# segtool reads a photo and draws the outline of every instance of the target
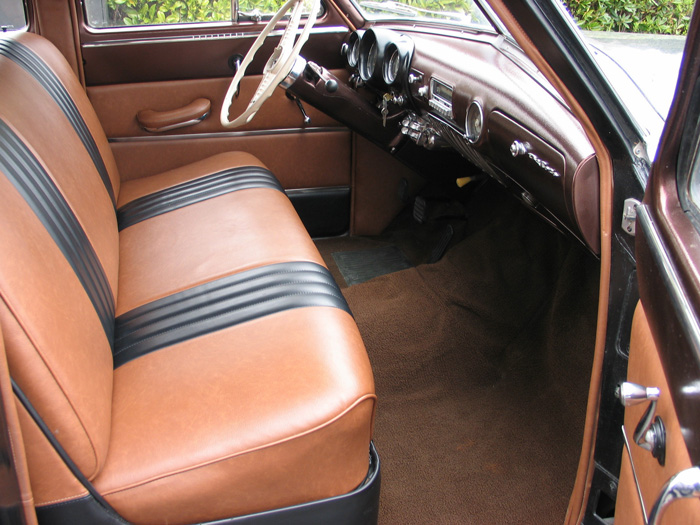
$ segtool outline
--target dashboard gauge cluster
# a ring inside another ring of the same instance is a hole
[[[350,36],[346,50],[346,58],[348,65],[352,68],[358,67],[359,59],[361,38],[363,31],[354,31]]]
[[[413,145],[433,151],[426,159],[438,158],[447,149],[445,158],[456,151],[472,165],[510,189],[530,207],[561,230],[571,232],[595,253],[600,251],[598,191],[598,169],[594,151],[580,125],[553,88],[536,75],[516,47],[502,47],[497,37],[461,33],[427,34],[416,28],[396,24],[391,27],[374,26],[352,32],[341,49],[350,73],[347,91],[369,105],[366,135],[381,143],[376,137],[383,133],[389,139],[383,142],[388,150],[412,159],[420,156]]]
[[[357,30],[352,33],[343,49],[348,66],[359,75],[360,79],[366,84],[381,89],[389,86],[402,87],[408,83],[408,73],[413,52],[414,46],[411,39],[395,31],[384,28],[375,28],[365,30]]]

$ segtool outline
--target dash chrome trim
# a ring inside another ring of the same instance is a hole
[[[231,40],[257,38],[259,31],[239,31],[216,34],[202,34],[182,36],[166,36],[120,39],[98,41],[82,44],[82,48],[90,48],[111,47],[150,44],[180,43],[209,40]],[[348,32],[347,28],[343,26],[330,26],[326,27],[316,27],[311,29],[311,34],[343,34]],[[282,29],[277,29],[270,32],[269,36],[280,36],[284,33]],[[168,28],[158,26],[156,30],[166,29]],[[152,25],[147,28],[152,31],[155,29]],[[298,29],[297,34],[301,34],[301,29]],[[180,25],[179,29],[183,29]]]

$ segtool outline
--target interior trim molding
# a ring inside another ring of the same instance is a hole
[[[256,38],[260,31],[241,31],[237,32],[214,34],[200,34],[184,36],[165,36],[96,41],[82,44],[82,48],[88,48],[111,47],[150,44],[179,43],[203,40],[232,40]],[[312,34],[344,34],[348,32],[348,28],[344,26],[323,26],[310,29]],[[131,25],[127,28],[92,29],[88,32],[95,34],[121,34],[140,30]],[[156,27],[155,30],[164,31],[176,29],[183,30],[183,24],[165,25]],[[231,27],[230,23],[223,25],[218,24],[192,27],[194,29]],[[273,37],[283,35],[283,30],[279,29],[271,32],[269,36]],[[154,26],[144,26],[144,31],[154,32]],[[302,31],[298,29],[297,34]]]
[[[223,138],[230,138],[256,136],[283,135],[317,133],[348,133],[349,129],[345,127],[335,127],[327,126],[325,127],[295,128],[282,128],[263,130],[235,131],[206,133],[195,133],[171,135],[147,136],[123,137],[113,137],[108,139],[110,143],[153,142],[159,142],[183,140]]]
[[[637,206],[637,219],[650,246],[650,251],[658,268],[667,289],[676,314],[687,336],[689,342],[694,349],[696,356],[700,355],[700,325],[693,313],[693,309],[689,299],[682,286],[678,271],[669,256],[665,244],[657,226],[654,222],[649,209],[647,205]]]

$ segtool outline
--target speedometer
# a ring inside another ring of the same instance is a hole
[[[385,59],[383,69],[384,81],[389,85],[393,84],[396,80],[400,69],[401,57],[398,49],[394,44],[389,47],[390,52],[388,60]]]

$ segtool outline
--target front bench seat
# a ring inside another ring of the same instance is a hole
[[[263,167],[257,159],[242,153],[224,154],[156,177],[121,184],[106,138],[83,90],[58,51],[40,36],[23,34],[0,40],[0,243],[5,254],[0,265],[0,324],[16,396],[34,500],[43,521],[78,514],[95,503],[88,490],[105,499],[122,518],[134,523],[193,523],[223,519],[342,495],[360,485],[367,476],[375,401],[372,372],[355,323],[285,194],[267,183],[243,187],[174,207],[160,206],[173,191],[228,170],[249,167],[256,173]],[[143,213],[120,230],[116,210],[157,194],[157,214]]]

